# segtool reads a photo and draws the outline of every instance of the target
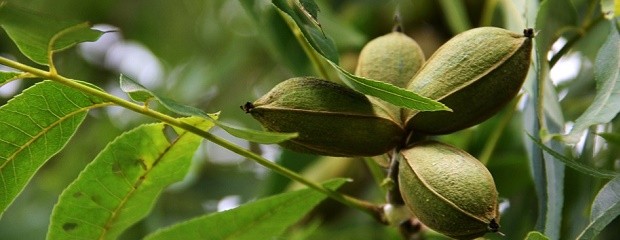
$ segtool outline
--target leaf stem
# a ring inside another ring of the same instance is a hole
[[[233,152],[245,157],[253,160],[267,168],[268,168],[293,180],[300,182],[308,187],[320,192],[335,200],[340,202],[350,207],[358,209],[371,215],[380,221],[382,220],[383,216],[381,208],[369,202],[346,195],[329,189],[317,183],[313,182],[290,170],[268,160],[259,155],[248,150],[240,147],[226,140],[194,126],[181,120],[132,102],[77,82],[61,75],[38,69],[0,56],[0,64],[26,72],[30,73],[39,77],[52,80],[83,92],[109,101],[117,105],[138,113],[160,120],[165,123],[181,128],[200,136]]]
[[[388,190],[387,195],[387,202],[394,205],[401,206],[405,204],[399,189],[399,184],[398,173],[400,161],[400,150],[394,150],[390,158],[390,165],[388,171],[388,178],[392,181],[394,185]]]
[[[295,20],[286,18],[285,13],[279,12],[285,18],[285,22],[289,25],[289,27],[298,41],[300,45],[312,63],[312,64],[315,69],[319,74],[322,79],[331,80],[327,71],[324,66],[324,65],[321,61],[320,57],[318,57],[315,49],[308,43],[303,34],[297,25],[291,22]]]

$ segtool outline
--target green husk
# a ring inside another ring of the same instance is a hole
[[[464,32],[454,37],[437,50],[413,78],[406,88],[423,96],[442,102],[453,110],[452,112],[421,112],[410,110],[403,110],[403,119],[408,129],[420,134],[434,135],[451,133],[480,123],[494,115],[518,93],[526,77],[530,63],[532,43],[531,35],[517,34],[504,29],[492,27],[481,27]]]
[[[411,79],[424,63],[425,59],[423,52],[415,40],[400,32],[395,31],[376,38],[367,43],[361,51],[359,57],[355,75],[389,83],[399,87],[406,87]]]
[[[405,203],[419,220],[431,229],[451,237],[459,239],[472,239],[493,231],[497,231],[499,226],[498,196],[492,176],[485,167],[476,159],[464,151],[449,145],[432,141],[427,141],[416,144],[410,148],[401,151],[401,163],[399,167],[399,187]]]
[[[321,155],[334,156],[373,156],[382,154],[389,151],[401,143],[405,131],[398,121],[379,105],[375,104],[364,95],[338,84],[327,81],[309,77],[301,77],[287,80],[277,85],[268,93],[253,103],[246,107],[246,111],[256,119],[268,130],[278,132],[298,132],[300,136],[280,144],[284,147],[296,151]]]

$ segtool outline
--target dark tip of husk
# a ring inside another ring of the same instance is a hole
[[[491,219],[491,220],[488,226],[490,232],[492,232],[497,233],[499,230],[500,225],[497,223],[495,219]]]
[[[256,108],[255,107],[251,102],[247,102],[243,105],[239,107],[246,113],[250,113],[252,109]]]
[[[529,38],[533,38],[535,35],[534,29],[532,28],[527,28],[523,30],[523,33],[525,37]]]

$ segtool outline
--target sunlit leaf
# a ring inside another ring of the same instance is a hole
[[[620,177],[616,177],[608,182],[599,192],[595,198],[591,209],[590,222],[577,238],[578,240],[594,239],[606,226],[620,215]]]
[[[539,140],[528,134],[528,135],[532,140],[535,143],[546,152],[564,163],[568,166],[578,171],[589,175],[594,177],[603,178],[612,178],[616,177],[620,175],[620,173],[606,170],[597,169],[590,166],[584,164],[576,160],[563,155],[546,146]]]
[[[134,100],[143,102],[152,98],[160,102],[162,106],[171,111],[180,115],[187,116],[197,116],[205,118],[232,135],[249,141],[266,144],[278,143],[297,137],[297,133],[284,133],[261,131],[236,127],[217,120],[210,115],[199,109],[188,105],[182,104],[168,98],[159,96],[146,88],[134,80],[122,74],[120,76],[120,81],[121,89],[126,92]]]
[[[123,134],[110,143],[80,174],[76,180],[67,188],[63,192],[54,208],[48,233],[48,239],[116,239],[125,230],[148,214],[161,191],[170,184],[182,180],[189,170],[192,157],[202,138],[194,134],[175,128],[176,136],[171,137],[167,136],[164,123],[142,125]],[[195,117],[183,120],[201,129],[208,130],[213,124],[201,118]]]
[[[9,81],[19,78],[19,76],[23,74],[24,73],[14,72],[8,72],[0,71],[0,85],[1,85]]]
[[[320,29],[314,28],[314,32],[302,29],[308,26],[303,24],[300,19],[285,1],[278,0],[274,0],[273,4],[278,9],[285,20],[294,28],[293,31],[299,30],[303,33],[303,40],[312,46],[321,56],[328,63],[337,71],[342,81],[351,88],[361,93],[377,97],[396,106],[425,111],[441,111],[450,110],[448,107],[441,103],[427,98],[407,90],[387,83],[365,78],[359,77],[352,74],[343,69],[325,53],[327,48],[334,46],[323,42],[316,43],[312,38],[320,38],[319,33]],[[321,44],[328,44],[322,47]]]
[[[595,79],[597,83],[597,92],[594,100],[585,112],[576,120],[572,130],[568,135],[564,137],[564,140],[570,143],[576,143],[581,136],[584,130],[593,125],[610,122],[620,111],[620,58],[618,50],[620,47],[620,34],[613,30],[613,24],[611,24],[612,29],[606,41],[599,51],[594,65],[595,71]]]
[[[77,43],[88,41],[95,41],[101,36],[102,32],[90,28],[89,24],[70,20],[59,19],[36,12],[20,8],[12,4],[3,1],[0,5],[0,25],[14,42],[22,53],[36,63],[43,65],[49,65],[49,55],[53,51],[62,50],[72,46]],[[50,43],[54,39],[54,43]]]
[[[317,205],[327,196],[312,189],[306,189],[297,191],[285,193],[258,200],[241,206],[237,208],[200,217],[165,228],[150,235],[145,238],[149,240],[180,239],[233,239],[237,240],[246,239],[250,240],[257,239],[275,239],[279,236],[288,228],[297,222]],[[336,179],[324,185],[330,189],[334,190],[341,186],[346,180],[341,179]]]
[[[615,11],[617,11],[616,7],[620,7],[620,2],[617,0],[601,0],[601,11],[604,16],[608,19],[612,19],[615,17],[620,16],[619,13]]]
[[[215,123],[219,127],[223,129],[228,133],[234,136],[250,141],[258,143],[267,144],[277,143],[298,137],[298,133],[284,133],[274,132],[260,131],[251,129],[241,128],[224,123],[224,122],[219,121]]]
[[[543,234],[539,232],[535,231],[532,231],[528,233],[525,239],[526,240],[548,240],[550,239]]]
[[[44,81],[29,88],[0,108],[0,158],[0,216],[23,189],[38,169],[51,157],[61,150],[73,135],[85,117],[88,110],[110,104],[100,99],[78,91],[60,84],[49,81]]]
[[[122,74],[120,75],[120,79],[119,81],[121,90],[128,94],[128,95],[132,100],[140,102],[146,102],[151,99],[154,98],[154,94],[143,86],[139,84],[135,81],[130,78],[125,76]]]

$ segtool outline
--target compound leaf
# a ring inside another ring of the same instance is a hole
[[[40,167],[50,158],[62,149],[75,132],[85,117],[88,110],[109,104],[102,100],[57,83],[49,81],[43,81],[27,89],[0,108],[0,159],[0,216],[13,201]]]
[[[161,191],[170,184],[182,180],[189,169],[192,157],[202,138],[185,130],[175,129],[176,136],[168,137],[164,123],[142,125],[123,134],[107,145],[91,163],[84,169],[73,183],[63,191],[52,213],[47,239],[115,239],[125,230],[148,214]],[[183,120],[201,129],[208,130],[214,124],[201,118],[193,117]]]

